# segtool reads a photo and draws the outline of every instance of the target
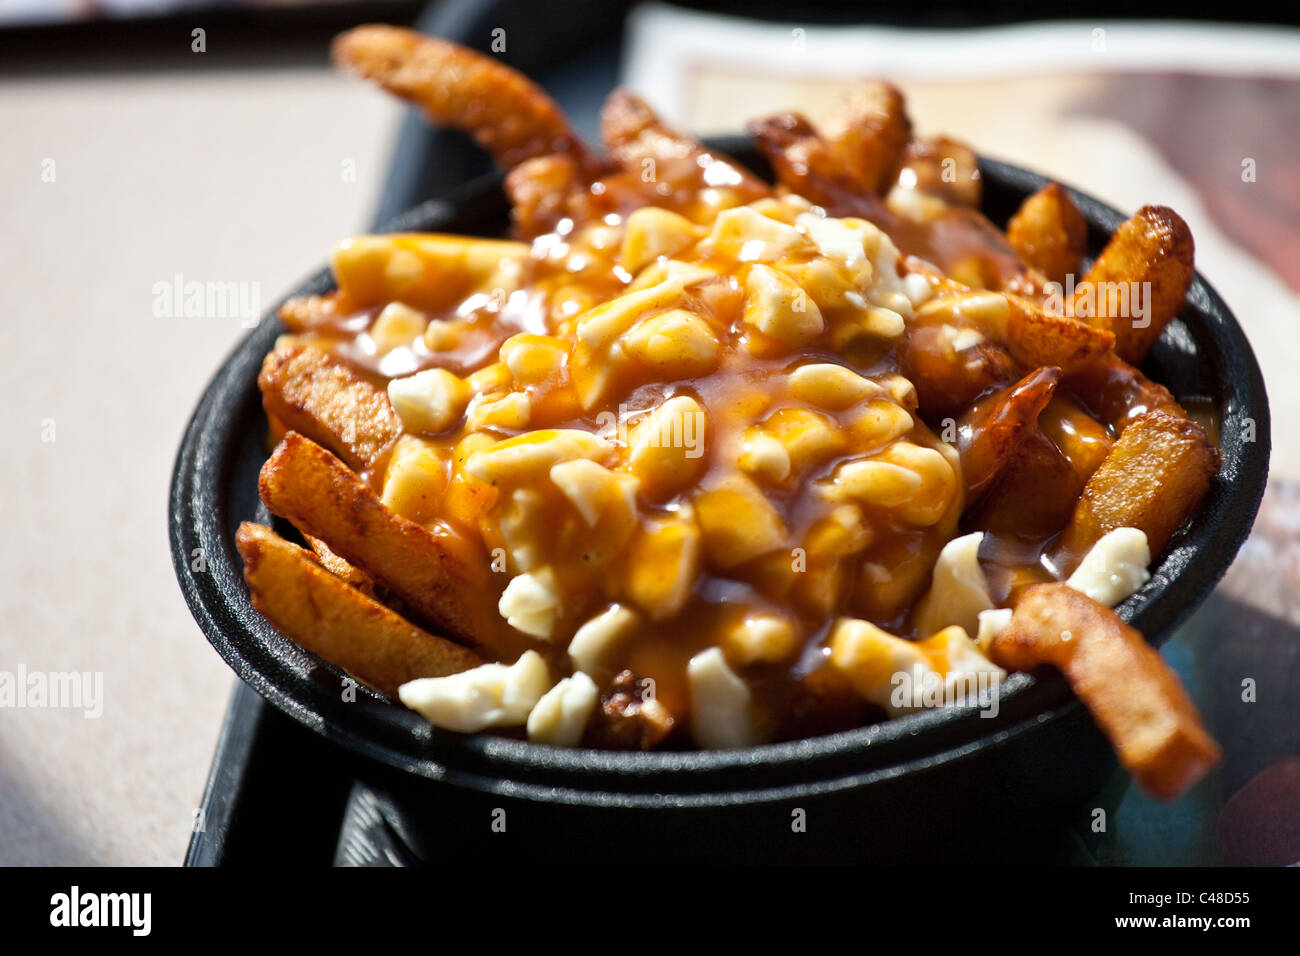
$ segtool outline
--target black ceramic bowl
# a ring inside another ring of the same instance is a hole
[[[485,735],[463,736],[434,729],[420,716],[367,691],[350,703],[342,698],[339,672],[281,635],[252,608],[234,545],[234,532],[242,519],[269,520],[256,495],[256,475],[266,456],[266,422],[255,383],[260,363],[281,330],[274,308],[229,357],[207,389],[189,424],[177,457],[170,499],[170,533],[176,574],[193,613],[210,642],[240,677],[280,710],[333,741],[418,777],[479,791],[531,814],[544,809],[547,832],[564,834],[568,858],[598,859],[636,834],[632,859],[865,860],[896,862],[959,857],[994,847],[1013,853],[1035,834],[1088,810],[1115,764],[1108,745],[1063,680],[1056,674],[1015,674],[1005,682],[996,718],[961,708],[933,711],[829,736],[735,751],[630,753],[551,748]],[[1265,485],[1269,452],[1269,411],[1260,371],[1242,330],[1218,294],[1197,274],[1183,311],[1154,347],[1145,369],[1182,399],[1210,400],[1220,417],[1223,466],[1202,506],[1153,565],[1151,581],[1119,608],[1119,613],[1159,646],[1219,581],[1250,529]],[[496,177],[476,182],[450,199],[427,202],[390,224],[393,228],[496,236],[508,227],[508,206]],[[1001,224],[1045,178],[1011,165],[984,159],[984,211]],[[1071,189],[1089,225],[1089,253],[1095,255],[1125,216]],[[769,170],[747,140],[716,144],[763,175]],[[333,284],[324,269],[293,292],[324,292]],[[796,808],[807,816],[804,832],[791,825]]]

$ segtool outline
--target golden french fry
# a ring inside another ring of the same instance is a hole
[[[1009,626],[991,642],[990,657],[998,666],[1021,671],[1045,664],[1059,668],[1113,745],[1121,762],[1148,792],[1165,801],[1174,800],[1197,782],[1220,758],[1220,749],[1205,730],[1195,707],[1175,674],[1138,632],[1124,623],[1113,611],[1062,582],[1029,587],[1017,603]]]
[[[1071,305],[1072,313],[1114,333],[1116,354],[1130,363],[1139,364],[1166,325],[1182,307],[1194,273],[1194,240],[1185,222],[1173,210],[1162,206],[1145,206],[1119,228],[1078,286]]]
[[[878,194],[886,193],[897,177],[905,149],[911,137],[911,124],[906,112],[902,95],[896,87],[882,81],[872,81],[858,85],[850,91],[842,108],[830,117],[823,126],[823,135],[833,155],[850,182],[862,189]]]
[[[635,174],[660,201],[682,190],[700,191],[711,181],[719,184],[719,188],[733,191],[739,205],[773,194],[770,187],[739,163],[666,126],[643,100],[626,89],[616,89],[606,100],[600,116],[600,135],[611,157],[623,168]]]
[[[571,207],[587,195],[588,182],[579,165],[570,155],[555,154],[528,160],[512,169],[507,175],[504,182],[505,191],[511,202],[512,214],[518,236],[530,238],[552,231],[562,218],[574,215],[579,212]]]
[[[1116,339],[1111,333],[1072,318],[1052,314],[1025,297],[1009,293],[1005,296],[1010,306],[1006,322],[1005,345],[1013,356],[1026,367],[1056,366],[1068,373],[1095,360],[1110,351]]]
[[[360,235],[340,242],[333,251],[332,266],[338,286],[355,310],[400,302],[415,309],[438,313],[454,308],[472,292],[512,292],[517,286],[530,247],[523,242],[433,234]]]
[[[374,579],[367,573],[351,564],[330,549],[323,540],[308,535],[304,536],[322,567],[344,582],[356,588],[372,598],[376,598]]]
[[[362,25],[335,38],[331,57],[340,68],[375,82],[388,91],[421,107],[433,122],[466,131],[507,170],[530,158],[563,152],[569,154],[584,167],[594,171],[599,165],[572,129],[565,115],[544,91],[521,74],[484,55],[449,42],[409,30],[383,25]]]
[[[956,446],[960,455],[967,503],[974,502],[992,483],[1009,460],[1021,446],[1024,434],[1035,427],[1037,419],[1050,400],[1061,378],[1060,368],[1046,367],[1034,371],[1012,386],[981,400],[957,421]]]
[[[1067,574],[1095,542],[1108,532],[1125,526],[1145,531],[1152,556],[1159,554],[1182,521],[1198,506],[1219,466],[1219,452],[1208,443],[1204,430],[1192,421],[1157,411],[1143,414],[1132,420],[1085,486],[1061,541],[1058,564]]]
[[[1053,281],[1064,283],[1067,275],[1075,273],[1086,249],[1087,223],[1063,187],[1056,183],[1050,183],[1026,199],[1007,225],[1007,238],[1023,259]]]
[[[311,330],[335,317],[346,315],[349,309],[347,301],[338,291],[322,295],[294,296],[284,303],[278,311],[278,317],[282,323],[290,332],[299,333]]]
[[[749,123],[749,130],[759,149],[771,163],[779,185],[825,208],[833,215],[859,215],[879,224],[876,218],[863,212],[864,207],[874,209],[878,215],[889,216],[879,197],[857,193],[846,183],[828,144],[805,117],[796,113],[782,113]]]
[[[372,466],[401,433],[401,424],[390,404],[386,394],[329,353],[307,346],[292,345],[275,349],[264,360],[258,380],[267,414],[286,428],[299,433],[328,448],[356,470],[364,470]]]
[[[483,660],[470,650],[441,637],[422,631],[364,593],[335,577],[316,562],[310,553],[284,540],[264,526],[246,522],[239,527],[236,540],[255,607],[287,637],[392,698],[400,685],[415,678],[444,676],[477,666]]]
[[[914,140],[908,144],[903,157],[903,169],[907,170],[919,191],[935,196],[953,205],[978,209],[982,194],[982,180],[979,170],[977,157],[973,150],[964,144],[946,137],[937,137],[923,140]]]
[[[437,534],[386,509],[372,490],[329,451],[291,431],[262,468],[258,487],[263,501],[272,512],[289,520],[305,534],[320,538],[349,563],[359,566],[411,608],[414,613],[459,638],[483,648],[497,659],[514,660],[531,644],[497,615],[498,586],[493,582],[484,556],[465,540],[448,532]]]

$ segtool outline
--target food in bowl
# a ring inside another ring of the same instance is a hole
[[[928,707],[994,706],[1006,671],[1058,667],[1114,743],[1120,759],[1153,794],[1174,798],[1219,758],[1189,699],[1160,656],[1110,609],[1146,583],[1148,567],[1198,505],[1219,465],[1215,446],[1170,393],[1134,367],[1180,308],[1193,273],[1191,233],[1172,210],[1147,206],[1123,226],[1077,283],[1087,231],[1066,190],[1053,184],[1028,198],[1003,232],[981,215],[976,156],[954,141],[914,139],[897,90],[867,82],[821,130],[792,113],[754,123],[754,137],[776,171],[776,186],[667,126],[635,95],[615,91],[601,116],[605,156],[593,154],[541,90],[495,61],[448,43],[377,25],[344,33],[334,48],[340,64],[421,105],[435,121],[469,130],[504,166],[515,226],[511,238],[410,234],[353,237],[334,249],[335,292],[290,300],[279,313],[286,328],[258,377],[276,448],[260,474],[262,501],[303,535],[304,548],[249,522],[237,536],[255,606],[288,637],[448,731],[510,733],[548,746],[735,748],[838,731]]]

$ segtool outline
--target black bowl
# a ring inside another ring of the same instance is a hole
[[[970,709],[935,710],[820,738],[729,751],[631,753],[552,748],[485,735],[465,736],[434,729],[418,715],[365,690],[352,703],[342,699],[339,671],[282,636],[252,607],[233,542],[240,520],[269,520],[255,492],[257,473],[266,456],[266,422],[255,383],[260,363],[282,330],[274,308],[225,361],[193,414],[178,454],[170,496],[170,534],[176,574],[191,610],[211,644],[247,683],[279,709],[332,741],[418,777],[479,791],[533,810],[545,806],[570,853],[595,859],[627,833],[637,834],[636,859],[859,859],[911,862],[1024,843],[1029,832],[1058,825],[1094,798],[1115,766],[1110,748],[1059,674],[1014,674],[1004,684],[996,717]],[[1149,582],[1118,611],[1157,646],[1206,598],[1250,531],[1265,485],[1269,452],[1269,414],[1263,382],[1249,343],[1225,304],[1198,273],[1182,312],[1154,347],[1145,369],[1182,399],[1210,400],[1219,415],[1223,465],[1201,507],[1156,561]],[[390,228],[496,236],[508,227],[508,206],[495,176],[471,184],[449,199],[426,202],[392,223]],[[1023,198],[1047,182],[1037,174],[1000,162],[982,159],[985,213],[1004,223]],[[1095,255],[1125,216],[1085,195],[1069,190],[1089,224],[1089,252]],[[723,140],[717,146],[766,176],[768,168],[747,140]],[[327,268],[303,283],[293,294],[326,292],[333,284]],[[805,833],[789,826],[795,807],[808,815]]]

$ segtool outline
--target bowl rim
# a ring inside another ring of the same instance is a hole
[[[332,703],[322,686],[307,671],[322,668],[337,681],[343,673],[282,636],[251,606],[226,511],[238,437],[234,426],[260,411],[256,372],[281,327],[276,315],[285,298],[334,287],[327,265],[277,302],[221,363],[194,410],[176,456],[169,499],[169,529],[174,569],[188,606],[208,641],[244,681],[285,715],[349,749],[417,775],[489,792],[588,805],[705,805],[774,799],[819,788],[862,785],[876,775],[893,775],[1007,742],[1034,726],[1082,708],[1059,673],[1015,673],[1001,684],[998,716],[990,719],[971,706],[926,711],[822,736],[731,750],[646,752],[559,748],[485,734],[461,735],[433,728],[422,717],[360,686],[353,704]],[[1158,647],[1218,583],[1247,535],[1265,489],[1269,451],[1269,411],[1262,376],[1244,332],[1223,300],[1197,271],[1182,314],[1195,309],[1211,369],[1224,377],[1223,425],[1255,421],[1255,441],[1242,441],[1242,428],[1220,428],[1223,464],[1206,500],[1155,566],[1147,584],[1116,609]],[[381,228],[380,232],[453,228],[450,223],[505,205],[499,173],[474,180],[450,195],[420,204]],[[1020,166],[980,157],[984,184],[1025,196],[1052,180]],[[1097,248],[1127,216],[1075,188],[1065,186],[1089,224],[1090,248]],[[708,143],[761,172],[765,166],[748,138],[709,139]],[[204,572],[190,570],[195,554],[203,554]]]

